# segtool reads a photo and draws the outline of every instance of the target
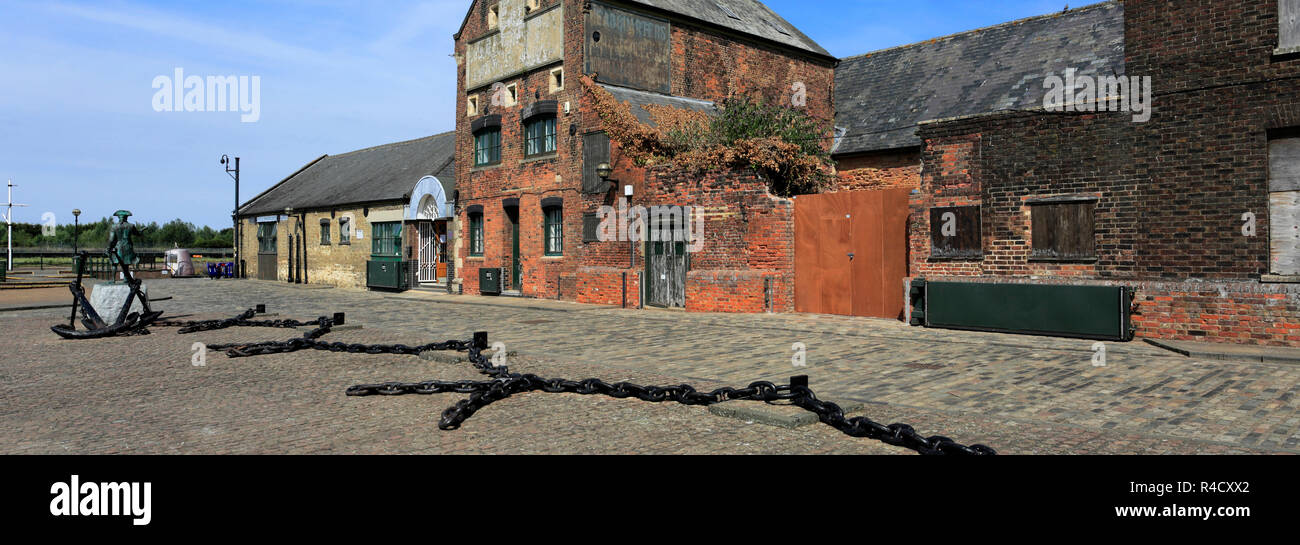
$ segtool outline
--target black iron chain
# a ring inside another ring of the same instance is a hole
[[[233,318],[199,321],[157,321],[150,325],[165,327],[177,327],[181,328],[178,333],[183,334],[224,329],[235,327],[257,327],[280,328],[286,329],[309,326],[324,327],[330,319],[324,317],[309,321],[287,320],[270,320],[256,321],[251,319],[256,315],[255,309],[250,309]]]
[[[232,319],[197,322],[159,322],[154,325],[182,327],[180,334],[239,326],[284,327],[319,326],[301,337],[282,341],[213,345],[208,348],[225,351],[232,358],[296,352],[307,349],[351,353],[416,355],[429,351],[467,352],[469,362],[490,380],[435,381],[357,385],[346,389],[346,395],[356,397],[375,396],[424,395],[455,393],[470,395],[442,412],[438,427],[443,430],[456,430],[477,411],[493,403],[518,394],[534,392],[600,395],[621,399],[632,398],[654,403],[672,402],[693,406],[706,406],[731,401],[785,402],[816,414],[820,421],[852,437],[871,439],[912,450],[924,455],[996,455],[996,450],[984,445],[964,445],[944,436],[923,436],[907,424],[881,424],[864,417],[848,418],[837,404],[819,399],[805,383],[782,385],[764,381],[755,382],[744,388],[725,387],[704,393],[689,385],[647,386],[627,382],[609,383],[595,378],[577,381],[510,372],[508,367],[495,365],[482,352],[487,346],[487,333],[476,333],[471,340],[452,340],[415,346],[401,344],[375,345],[324,342],[319,339],[332,331],[333,320],[325,316],[306,323],[290,320],[253,322],[251,310]]]

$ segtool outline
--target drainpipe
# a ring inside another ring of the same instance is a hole
[[[300,242],[299,246],[301,252],[299,262],[301,269],[299,276],[300,283],[304,284],[308,284],[308,268],[306,242],[307,238],[306,233],[306,212],[300,214],[299,221],[300,236],[299,238]]]

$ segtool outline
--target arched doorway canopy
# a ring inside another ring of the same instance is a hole
[[[407,208],[406,220],[435,220],[449,218],[454,215],[444,188],[439,179],[433,176],[426,176],[418,181],[411,193],[411,199]]]

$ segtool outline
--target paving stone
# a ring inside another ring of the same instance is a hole
[[[715,415],[761,424],[791,429],[797,428],[818,423],[819,419],[817,415],[798,407],[778,404],[771,404],[759,401],[730,401],[720,404],[709,406],[709,412]],[[863,408],[863,403],[852,402],[845,404],[839,404],[846,414],[859,411]]]
[[[625,310],[542,301],[501,304],[401,300],[386,294],[344,289],[306,290],[282,283],[170,279],[150,281],[154,288],[175,298],[155,305],[169,317],[226,318],[262,302],[285,318],[308,319],[343,310],[364,329],[330,333],[326,341],[413,344],[468,338],[476,331],[490,331],[489,341],[506,344],[512,370],[577,380],[587,378],[666,385],[689,383],[702,390],[725,386],[742,387],[760,379],[783,384],[793,375],[809,375],[812,389],[823,399],[864,403],[862,414],[882,423],[907,422],[924,435],[944,435],[964,443],[985,443],[1004,453],[1243,453],[1300,451],[1300,365],[1187,358],[1141,343],[1107,343],[1107,367],[1092,367],[1092,341],[911,328],[893,321],[809,315],[724,315]],[[716,416],[704,408],[565,394],[528,393],[486,407],[454,433],[436,430],[438,414],[463,396],[348,398],[342,392],[352,384],[399,381],[483,379],[467,365],[437,364],[411,356],[311,352],[231,359],[210,350],[205,367],[193,367],[191,345],[278,340],[299,336],[300,332],[247,327],[178,336],[174,328],[154,327],[152,335],[87,341],[58,340],[47,327],[67,320],[63,308],[0,313],[0,379],[7,385],[0,412],[2,453],[322,453],[909,453],[880,443],[846,437],[823,424],[787,429]],[[793,367],[791,346],[798,341],[808,346],[807,367]]]

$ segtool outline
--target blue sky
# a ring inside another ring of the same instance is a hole
[[[248,200],[316,157],[443,132],[454,128],[455,69],[451,39],[470,4],[469,0],[399,1],[283,0],[271,1],[101,1],[93,2],[0,0],[0,184],[11,177],[16,185],[15,201],[32,205],[15,211],[15,221],[38,223],[43,212],[54,212],[59,223],[70,222],[73,207],[92,221],[122,208],[133,210],[136,222],[165,221],[179,217],[200,225],[227,226],[234,205],[233,184],[217,163],[222,154],[242,157],[241,199]],[[966,0],[856,1],[770,0],[765,3],[837,56],[849,56],[1031,16],[1061,11],[1063,0],[1005,0],[979,3]],[[153,106],[155,77],[171,75],[178,66],[189,76],[258,76],[261,80],[260,120],[244,124],[236,112],[156,112]]]

